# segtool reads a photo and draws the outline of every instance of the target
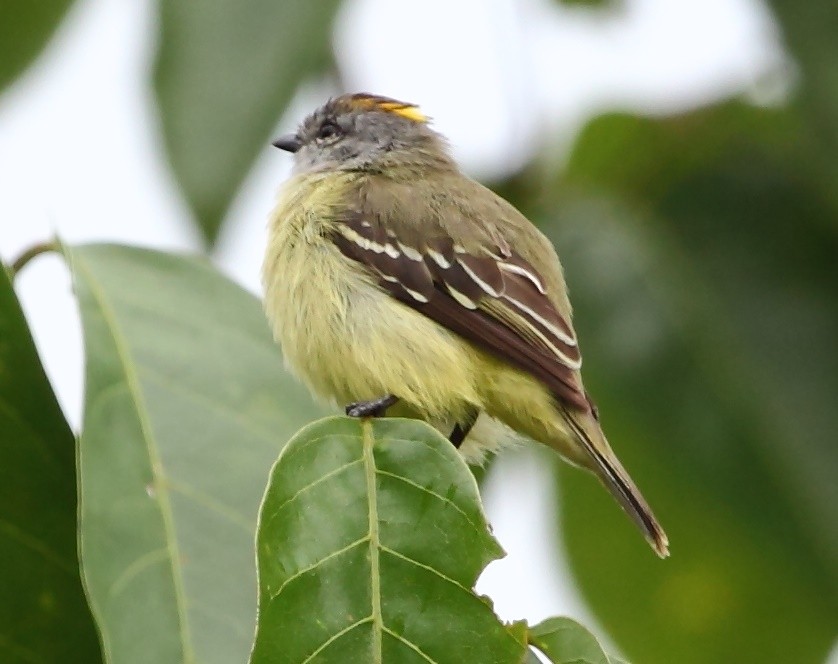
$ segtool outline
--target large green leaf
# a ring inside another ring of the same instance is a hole
[[[43,370],[21,309],[5,269],[0,264],[0,562],[0,660],[7,663],[84,661],[93,663],[101,660],[97,633],[82,590],[76,546],[76,505],[75,440],[63,416]]]
[[[81,547],[83,570],[95,615],[103,633],[108,662],[176,662],[227,663],[245,661],[255,626],[256,588],[253,544],[259,499],[276,455],[291,433],[313,414],[308,399],[284,373],[257,299],[223,277],[206,260],[114,246],[93,245],[65,249],[81,308],[87,360],[84,424],[80,441]]]
[[[529,633],[529,642],[534,645],[547,656],[552,664],[610,664],[609,660],[594,635],[576,621],[566,617],[554,617],[546,620],[530,628]]]
[[[3,0],[0,4],[0,90],[14,80],[42,50],[72,4],[72,0]]]
[[[213,242],[230,203],[259,151],[267,145],[271,132],[301,81],[324,69],[330,60],[331,23],[340,0],[282,0],[211,0],[197,3],[189,0],[160,0],[160,35],[155,74],[155,84],[167,149],[174,171],[206,237]]]
[[[304,662],[479,663],[523,662],[526,652],[522,625],[503,626],[486,600],[471,591],[481,569],[503,553],[488,531],[473,476],[449,442],[429,426],[417,421],[397,419],[362,421],[334,417],[308,426],[285,447],[272,472],[260,514],[258,557],[260,594],[258,629],[251,664],[300,664]]]
[[[577,471],[562,473],[563,538],[583,589],[606,627],[636,661],[692,663],[711,661],[822,662],[838,631],[838,501],[834,395],[838,392],[838,312],[834,202],[817,176],[810,177],[793,116],[735,105],[666,120],[613,117],[597,121],[583,134],[560,186],[562,210],[547,227],[565,262],[586,362],[586,384],[598,402],[607,434],[660,516],[672,542],[672,559],[655,561],[601,488]]]

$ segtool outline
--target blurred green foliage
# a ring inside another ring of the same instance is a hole
[[[58,26],[71,5],[73,0],[0,0],[0,90],[13,81],[34,60],[44,47]]]
[[[555,242],[565,264],[586,360],[586,383],[599,403],[607,434],[669,530],[673,554],[666,563],[655,560],[602,490],[583,474],[555,467],[561,494],[561,537],[582,591],[610,635],[633,660],[644,663],[730,661],[820,663],[838,636],[838,354],[838,45],[838,15],[833,0],[769,0],[795,68],[789,99],[771,108],[734,99],[662,119],[611,114],[593,120],[577,139],[568,164],[559,171],[543,165],[558,161],[549,154],[496,188],[539,223]],[[165,141],[174,172],[205,236],[212,242],[243,179],[300,84],[333,66],[329,31],[340,2],[251,2],[162,0],[154,81]],[[0,2],[0,86],[8,83],[38,54],[70,2]],[[595,5],[604,12],[611,3],[577,1],[569,4]]]
[[[154,80],[167,152],[175,175],[203,233],[210,245],[214,242],[230,204],[255,159],[270,137],[270,133],[300,84],[315,75],[322,75],[332,67],[330,39],[332,20],[339,5],[339,0],[284,0],[278,3],[273,0],[211,0],[197,3],[189,0],[160,0],[160,30]]]
[[[673,542],[673,559],[666,567],[652,567],[618,541],[592,556],[611,531],[613,517],[595,508],[602,500],[569,474],[562,483],[566,542],[584,590],[615,637],[637,661],[822,661],[838,634],[838,410],[834,405],[838,390],[838,205],[836,194],[838,86],[834,40],[821,38],[828,17],[806,9],[789,23],[789,44],[804,43],[798,87],[783,108],[760,108],[736,101],[661,120],[612,115],[593,121],[578,140],[566,170],[550,177],[554,195],[539,203],[565,261],[578,312],[577,323],[587,351],[586,377],[600,403],[609,434],[660,510]],[[596,253],[607,254],[611,272],[625,268],[624,281],[597,288]],[[634,330],[638,338],[621,344],[617,337]],[[661,639],[647,639],[653,629]]]
[[[797,138],[808,143],[809,157],[821,171],[823,178],[835,182],[838,177],[838,66],[838,38],[838,10],[832,0],[811,0],[807,3],[794,0],[769,0],[769,4],[773,9],[790,52],[800,69],[800,86],[795,92],[794,105],[799,106],[806,116]]]

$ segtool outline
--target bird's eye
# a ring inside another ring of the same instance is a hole
[[[317,137],[320,139],[325,139],[330,138],[336,136],[340,134],[340,129],[335,123],[331,122],[326,122],[319,129]]]

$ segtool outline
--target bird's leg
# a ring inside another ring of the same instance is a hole
[[[387,409],[396,403],[399,399],[394,395],[390,394],[370,400],[350,403],[345,408],[346,415],[357,418],[362,417],[383,417],[386,413]]]
[[[479,411],[475,409],[468,411],[464,423],[457,422],[454,427],[449,437],[449,441],[453,444],[455,448],[459,448],[461,444],[473,427],[479,415]]]

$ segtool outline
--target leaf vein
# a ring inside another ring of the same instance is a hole
[[[357,627],[373,620],[373,616],[369,616],[355,622],[331,636],[330,638],[325,641],[300,663],[305,664],[309,662],[332,643],[344,635]]]
[[[458,512],[477,530],[482,531],[482,526],[477,524],[455,503],[448,498],[401,475],[387,471],[377,469],[376,472],[381,475],[387,476],[401,481],[415,488],[436,498],[442,502],[451,506]]]
[[[214,415],[219,415],[232,421],[239,427],[250,433],[259,440],[275,447],[278,441],[268,432],[251,424],[249,420],[243,417],[236,411],[230,408],[222,400],[216,400],[192,391],[171,380],[165,374],[147,366],[142,371],[144,376],[166,389],[181,396],[197,405],[203,406]]]
[[[234,524],[250,535],[252,535],[253,529],[253,525],[252,520],[248,518],[188,484],[173,480],[171,477],[166,477],[166,484],[173,492],[178,493],[190,500],[195,504],[200,506]]]
[[[47,546],[36,537],[29,533],[23,530],[18,526],[0,517],[0,532],[5,534],[8,538],[16,542],[30,550],[40,555],[44,560],[48,561],[64,572],[74,575],[78,572],[77,568],[70,565],[56,552]]]
[[[123,590],[130,580],[155,563],[161,561],[165,561],[169,553],[166,548],[159,548],[148,552],[137,558],[131,563],[125,566],[123,571],[113,582],[108,590],[108,594],[112,596],[117,594]]]
[[[382,629],[383,625],[381,601],[379,550],[382,546],[380,542],[377,503],[376,469],[373,451],[374,441],[372,433],[372,425],[368,420],[362,424],[363,430],[363,456],[367,490],[368,506],[369,544],[371,591],[373,638],[372,656],[374,664],[380,664],[383,659],[383,648]]]
[[[299,489],[292,495],[277,506],[270,518],[276,516],[282,509],[295,500],[301,495],[319,484],[329,479],[350,467],[363,461],[359,458],[336,468]]]
[[[123,370],[127,387],[135,406],[141,432],[148,456],[151,472],[158,481],[162,473],[162,462],[144,401],[139,379],[131,364],[127,341],[118,323],[118,319],[105,294],[101,289],[94,274],[78,255],[74,253],[71,267],[86,275],[88,288],[112,337],[116,353]],[[195,658],[186,613],[186,601],[184,583],[178,569],[179,551],[177,544],[172,508],[165,490],[159,492],[160,497],[157,502],[162,519],[166,538],[166,548],[169,554],[172,582],[178,619],[178,627],[185,662],[193,662]]]
[[[430,657],[417,646],[392,630],[384,626],[383,631],[396,639],[411,649],[431,664],[438,664],[437,661]]]
[[[430,572],[467,593],[473,594],[471,589],[467,587],[436,569],[398,552],[380,543],[380,548],[381,550],[418,567]]]
[[[278,597],[287,585],[297,578],[315,569],[324,563],[368,541],[370,535],[365,536],[337,550],[298,570],[288,578],[284,580],[275,593],[270,595],[271,602]]]

